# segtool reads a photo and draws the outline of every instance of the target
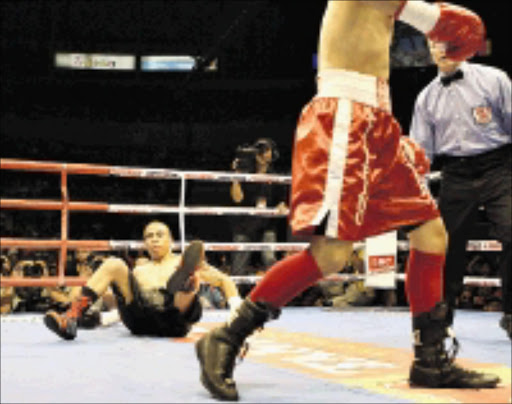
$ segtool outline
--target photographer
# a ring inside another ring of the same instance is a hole
[[[89,279],[108,257],[88,250],[79,250],[75,251],[70,267],[79,277]],[[77,322],[78,328],[95,328],[101,324],[101,312],[116,307],[115,299],[112,291],[110,289],[84,312]],[[52,303],[52,309],[60,313],[65,312],[70,306],[73,301],[77,299],[81,292],[81,286],[74,286],[72,287],[66,287],[48,288],[47,293]]]
[[[41,287],[28,286],[30,287],[17,286],[19,287],[14,287],[13,306],[14,311],[21,311],[28,312],[35,311],[37,312],[46,310],[50,301],[46,295],[45,297],[44,289]],[[49,275],[49,269],[43,253],[35,252],[20,260],[15,264],[12,272],[12,276],[26,278],[38,278]]]
[[[267,138],[261,138],[256,141],[254,145],[238,147],[236,157],[232,164],[232,169],[236,172],[246,172],[260,174],[270,174],[274,173],[272,164],[280,157],[274,141]],[[232,200],[237,205],[245,204],[254,207],[263,208],[276,206],[283,213],[287,213],[286,193],[278,188],[267,183],[242,183],[233,180],[230,191]],[[232,219],[233,241],[237,243],[260,242],[270,243],[277,241],[277,231],[271,219],[259,217],[237,216]],[[232,253],[231,275],[248,275],[251,271],[248,267],[250,263],[251,251],[237,251]],[[263,251],[261,255],[262,264],[266,269],[277,261],[274,251]]]
[[[14,287],[1,287],[0,290],[1,305],[0,306],[0,314],[6,314],[10,313],[13,309]],[[10,259],[7,255],[2,254],[0,258],[1,262],[1,277],[7,277],[11,276],[12,271],[12,267]]]

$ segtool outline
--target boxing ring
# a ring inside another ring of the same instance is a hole
[[[15,199],[0,199],[0,209],[37,210],[53,210],[61,212],[60,239],[35,239],[0,237],[1,249],[16,248],[39,250],[51,249],[60,251],[56,276],[31,279],[21,278],[1,278],[1,286],[68,286],[83,285],[86,281],[78,277],[65,276],[66,256],[69,249],[86,249],[100,251],[125,250],[143,250],[143,242],[136,240],[69,240],[70,212],[97,212],[119,214],[177,214],[179,218],[179,247],[182,252],[187,245],[185,219],[185,215],[245,215],[275,217],[285,217],[287,213],[281,213],[275,208],[224,207],[220,206],[186,207],[185,203],[186,197],[186,182],[194,180],[228,182],[235,180],[243,182],[265,182],[271,184],[289,184],[291,180],[290,176],[257,174],[243,174],[224,172],[200,171],[183,171],[167,169],[155,169],[86,164],[72,164],[12,159],[0,159],[0,170],[12,170],[47,173],[60,176],[61,200]],[[180,182],[179,206],[140,204],[112,204],[104,202],[71,201],[68,192],[68,178],[73,175],[91,175],[153,180],[175,180]],[[268,249],[276,251],[299,251],[305,248],[307,243],[205,243],[205,251],[260,251]],[[484,286],[501,286],[500,279],[493,278],[465,277],[464,283],[469,285]],[[497,251],[500,247],[499,242],[492,241],[471,241],[467,249]],[[338,274],[329,277],[329,279],[349,280],[353,278],[358,279],[365,275],[358,276]],[[256,282],[260,277],[234,277],[235,282]],[[408,250],[408,242],[398,242],[398,249]],[[434,172],[429,178],[436,179],[440,176]],[[404,280],[404,274],[397,274],[397,279]],[[356,243],[355,248],[361,247],[365,243]]]
[[[458,310],[455,330],[462,345],[460,362],[477,369],[498,373],[503,381],[495,390],[413,389],[407,385],[407,373],[411,358],[410,318],[407,308],[363,308],[285,307],[279,321],[269,323],[263,331],[250,338],[251,348],[243,364],[238,366],[235,374],[243,402],[411,402],[510,402],[511,388],[510,342],[498,325],[500,313]],[[199,368],[191,344],[204,333],[227,318],[227,310],[209,309],[185,339],[133,337],[121,323],[115,323],[92,330],[80,330],[77,339],[71,342],[59,340],[43,326],[41,314],[19,314],[2,316],[1,329],[1,402],[215,402],[199,383]],[[0,237],[1,249],[54,250],[58,252],[57,275],[39,278],[0,277],[1,286],[82,286],[87,280],[74,276],[66,276],[66,258],[69,250],[84,249],[97,251],[142,250],[141,240],[75,240],[68,238],[73,212],[93,212],[126,215],[168,214],[178,216],[179,236],[175,248],[182,251],[188,243],[185,217],[189,215],[246,215],[276,217],[287,216],[272,208],[242,208],[215,206],[186,206],[187,183],[191,181],[246,182],[265,182],[275,184],[290,184],[290,176],[242,174],[224,172],[188,171],[6,159],[0,159],[0,169],[43,173],[60,176],[60,200],[26,199],[0,199],[0,209],[60,211],[60,239],[40,239]],[[79,175],[103,176],[180,182],[179,205],[117,204],[71,200],[68,190],[69,177]],[[233,251],[248,250],[301,251],[307,243],[227,243],[205,242],[205,251]],[[464,283],[468,285],[501,287],[500,279],[465,276]],[[469,244],[468,249],[498,250],[500,246],[492,241],[479,240]],[[338,274],[327,277],[332,280],[363,279],[365,275]],[[235,283],[256,283],[259,276],[233,276]],[[398,249],[407,251],[408,243],[398,241]],[[403,281],[405,274],[396,274],[397,280]],[[356,248],[364,247],[364,241],[356,244]]]

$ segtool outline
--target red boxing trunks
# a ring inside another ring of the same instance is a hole
[[[325,235],[343,240],[356,241],[404,226],[418,224],[440,216],[437,206],[423,178],[418,171],[413,160],[415,153],[410,153],[403,140],[401,127],[390,111],[389,87],[385,81],[372,76],[341,70],[327,70],[321,72],[318,79],[318,94],[303,110],[296,129],[292,165],[292,182],[290,208],[290,224],[294,235],[310,235],[316,232],[318,226],[325,223]]]

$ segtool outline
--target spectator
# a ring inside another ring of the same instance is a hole
[[[0,297],[1,301],[0,308],[0,314],[4,315],[10,313],[13,309],[14,291],[14,287],[0,287]],[[1,260],[1,277],[7,277],[11,276],[12,270],[11,263],[7,255],[2,254],[0,258]]]
[[[242,146],[237,148],[237,155],[232,164],[232,169],[236,172],[246,172],[260,174],[274,174],[273,163],[280,157],[274,141],[267,138],[263,138],[256,141],[254,145],[246,147]],[[233,181],[230,190],[232,200],[238,207],[244,202],[252,207],[263,208],[276,207],[283,214],[287,212],[286,196],[279,193],[278,187],[264,183],[247,183],[243,185],[238,181]],[[262,217],[250,217],[236,216],[232,220],[233,241],[237,243],[259,242],[270,243],[277,241],[277,230],[270,219]],[[255,273],[249,267],[251,256],[251,251],[237,251],[232,253],[231,267],[231,275],[246,275]],[[277,259],[274,251],[267,250],[261,252],[261,261],[265,269],[273,265]]]
[[[359,279],[346,282],[342,282],[343,288],[336,294],[332,293],[330,297],[329,305],[336,308],[344,308],[354,306],[369,306],[375,303],[376,299],[376,293],[375,289],[365,286],[365,281],[361,279]],[[344,273],[359,274],[364,274],[365,270],[364,263],[364,249],[353,251],[350,259],[345,266],[342,272]]]
[[[38,287],[14,286],[13,306],[12,309],[16,312],[27,312],[34,311],[39,312],[44,311],[48,308],[49,300],[43,287]],[[15,262],[11,275],[14,277],[27,278],[37,278],[44,277],[49,275],[49,269],[44,254],[36,252],[21,254],[21,259]]]

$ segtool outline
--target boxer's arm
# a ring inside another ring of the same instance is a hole
[[[204,264],[199,271],[197,271],[200,280],[211,285],[212,286],[220,288],[228,301],[232,298],[240,295],[236,286],[236,285],[230,277],[216,268],[208,264]]]
[[[395,12],[395,17],[400,20],[414,27],[423,33],[431,40],[437,42],[447,42],[447,57],[453,60],[460,61],[467,59],[475,55],[477,51],[481,49],[485,38],[485,27],[480,17],[469,9],[447,3],[440,3],[432,4],[419,0],[403,0]]]
[[[229,276],[216,268],[206,263],[205,263],[201,269],[197,273],[201,280],[213,286],[219,287],[222,291],[228,303],[230,311],[230,317],[233,317],[243,301],[239,294],[237,286]]]
[[[364,0],[359,2],[364,5],[369,6],[389,15],[394,15],[397,11],[402,5],[402,0],[391,1],[369,0]]]

